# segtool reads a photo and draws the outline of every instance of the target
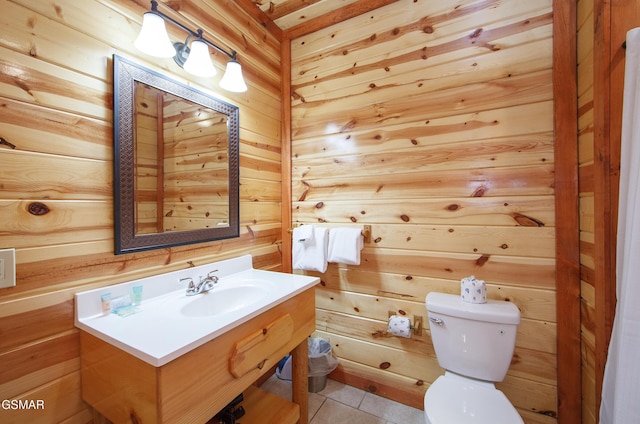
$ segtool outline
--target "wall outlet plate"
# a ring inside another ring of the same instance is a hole
[[[0,249],[0,288],[14,287],[16,284],[15,257],[15,247],[10,249]]]

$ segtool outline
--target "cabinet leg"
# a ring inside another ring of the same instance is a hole
[[[296,347],[292,353],[292,401],[300,406],[300,418],[298,422],[300,424],[308,424],[308,343],[306,339]]]

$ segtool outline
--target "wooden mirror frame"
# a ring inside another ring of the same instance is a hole
[[[239,236],[239,110],[237,106],[225,102],[192,87],[186,85],[114,54],[113,66],[114,78],[114,234],[115,254],[120,254],[211,241]],[[136,234],[135,207],[134,143],[135,139],[135,97],[135,81],[143,83],[195,103],[205,106],[228,116],[229,214],[229,225],[225,227],[207,228],[184,231],[173,231],[149,234]]]

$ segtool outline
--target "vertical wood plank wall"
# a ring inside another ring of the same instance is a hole
[[[627,30],[640,26],[640,3],[630,0],[579,0],[577,12],[578,28],[578,77],[580,232],[581,286],[582,310],[581,318],[582,360],[582,423],[591,424],[598,422],[603,376],[615,307],[615,253],[620,154],[620,143],[625,54],[623,46]]]
[[[506,380],[499,385],[528,423],[554,423],[557,415],[553,110],[552,69],[552,1],[520,2],[459,1],[454,6],[446,2],[402,1],[291,41],[292,70],[292,216],[294,223],[340,226],[373,225],[373,242],[365,246],[360,267],[330,264],[317,295],[317,335],[329,339],[342,362],[334,377],[420,408],[425,391],[440,373],[427,328],[409,340],[384,335],[389,312],[427,318],[423,299],[429,291],[459,293],[459,278],[473,274],[488,281],[490,298],[513,301],[522,311],[515,356]]]
[[[254,255],[254,267],[281,270],[281,187],[280,154],[281,118],[280,43],[233,2],[190,1],[170,2],[181,11],[172,14],[193,28],[202,27],[212,40],[237,51],[249,86],[247,94],[229,94],[216,88],[226,63],[218,54],[214,61],[220,73],[213,80],[190,77],[170,59],[162,60],[143,55],[132,46],[145,11],[150,8],[147,0],[59,0],[55,2],[23,0],[0,0],[0,107],[0,136],[16,146],[0,145],[0,248],[16,247],[18,287],[0,290],[0,399],[45,400],[45,410],[15,411],[0,409],[1,423],[91,423],[93,414],[80,397],[79,354],[78,334],[73,324],[73,292],[249,253]],[[149,67],[215,93],[240,107],[241,238],[120,256],[113,255],[112,54],[117,53]],[[169,26],[173,40],[183,39],[186,35]]]
[[[577,4],[577,29],[578,95],[579,166],[580,216],[581,289],[582,309],[581,317],[582,397],[582,422],[596,424],[596,410],[595,329],[594,311],[595,307],[594,274],[595,265],[594,248],[594,198],[593,194],[594,104],[594,18],[593,0],[580,0]]]

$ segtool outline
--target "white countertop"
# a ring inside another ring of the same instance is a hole
[[[251,255],[146,278],[76,294],[76,309],[75,326],[129,353],[154,366],[159,367],[253,318],[275,306],[314,286],[320,281],[315,277],[252,269]],[[238,285],[258,286],[263,285],[269,289],[255,288],[261,295],[253,297],[250,303],[224,313],[210,316],[188,316],[180,311],[188,303],[196,301],[202,296],[213,296]],[[143,300],[137,313],[123,317],[110,313],[106,315],[102,314],[100,298],[103,293],[111,293],[112,298],[128,294],[133,286],[143,285]],[[215,273],[219,278],[219,283],[209,292],[186,297],[186,284],[178,282],[183,278],[192,277],[196,283],[200,276],[206,276],[211,270],[219,270]]]

